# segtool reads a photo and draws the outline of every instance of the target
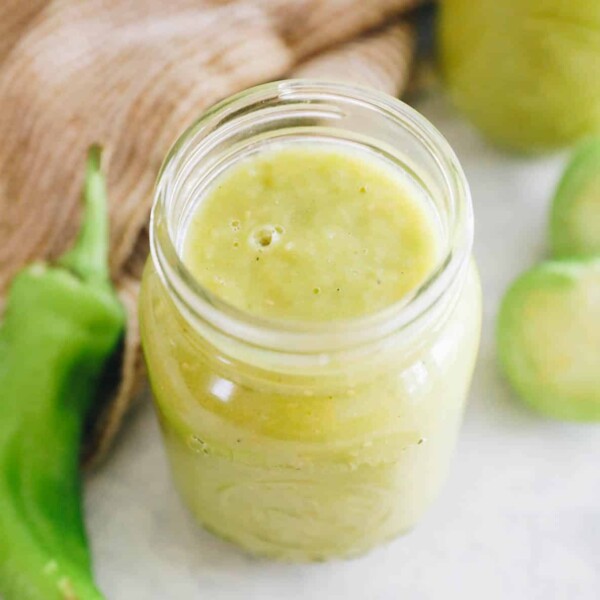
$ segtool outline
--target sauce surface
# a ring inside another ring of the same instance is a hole
[[[198,205],[187,229],[183,250],[183,261],[203,286],[233,306],[257,316],[311,321],[354,318],[376,312],[396,302],[421,285],[436,266],[440,255],[439,243],[440,229],[433,211],[415,184],[381,159],[364,152],[326,144],[273,146],[237,163],[218,178]]]

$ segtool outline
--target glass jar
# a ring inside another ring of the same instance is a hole
[[[480,330],[481,299],[478,277],[471,256],[473,229],[469,190],[457,158],[439,132],[412,108],[384,94],[349,86],[309,81],[284,81],[253,88],[216,105],[182,135],[168,155],[159,176],[151,222],[151,255],[143,280],[140,307],[143,344],[157,410],[176,485],[190,510],[205,527],[255,553],[293,560],[317,560],[360,553],[411,528],[440,489],[448,469],[476,357]],[[258,318],[224,303],[196,282],[181,261],[182,245],[190,216],[207,188],[224,169],[268,143],[300,140],[353,144],[379,154],[410,176],[432,203],[440,220],[444,261],[419,290],[377,314],[346,321],[306,323]]]

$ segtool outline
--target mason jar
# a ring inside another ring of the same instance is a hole
[[[357,554],[411,529],[438,493],[448,471],[475,362],[480,332],[481,298],[477,272],[472,259],[473,219],[469,189],[457,158],[444,138],[426,119],[404,103],[376,91],[323,82],[283,81],[247,90],[214,106],[183,134],[167,156],[157,182],[151,224],[151,254],[143,279],[140,304],[142,340],[157,411],[175,485],[200,524],[251,552],[291,560],[316,560]],[[384,157],[417,185],[433,206],[441,224],[439,232],[444,259],[417,291],[375,314],[342,321],[297,322],[254,316],[223,302],[194,279],[182,261],[182,247],[190,217],[216,177],[249,154],[275,141],[280,146],[297,140],[359,145]]]

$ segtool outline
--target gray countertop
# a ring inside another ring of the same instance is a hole
[[[493,338],[495,316],[503,290],[514,277],[545,255],[548,205],[565,156],[527,157],[508,155],[489,146],[441,97],[432,97],[417,107],[446,135],[461,160],[472,188],[476,221],[475,253],[480,267],[484,292],[484,313],[482,346],[461,437],[448,485],[419,527],[406,536],[355,560],[309,565],[287,565],[252,558],[195,526],[178,501],[170,482],[156,422],[149,402],[133,415],[123,436],[108,462],[89,479],[87,490],[87,515],[99,582],[110,600],[306,600],[440,600],[460,598],[466,600],[595,600],[600,597],[600,425],[578,425],[549,421],[531,412],[517,402],[497,371]]]

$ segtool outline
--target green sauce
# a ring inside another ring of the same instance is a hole
[[[179,310],[150,262],[143,281],[140,313],[145,355],[175,483],[190,510],[207,528],[253,552],[293,560],[314,560],[357,554],[412,527],[437,492],[446,474],[474,362],[479,337],[480,293],[475,267],[470,265],[461,291],[443,322],[409,338],[401,334],[372,348],[344,356],[328,355],[319,367],[276,360],[276,354],[192,325]],[[263,317],[312,322],[363,316],[388,307],[418,289],[438,265],[443,234],[426,197],[403,170],[365,151],[353,150],[342,144],[290,144],[272,147],[243,160],[223,172],[200,198],[189,220],[181,248],[185,263],[205,288],[241,310]]]
[[[211,292],[238,308],[260,316],[314,321],[357,317],[380,310],[398,301],[421,284],[433,270],[439,255],[438,240],[440,236],[433,212],[414,184],[397,169],[363,151],[347,150],[340,146],[303,144],[269,149],[239,162],[220,177],[201,201],[188,227],[184,251],[184,260],[195,277]]]

